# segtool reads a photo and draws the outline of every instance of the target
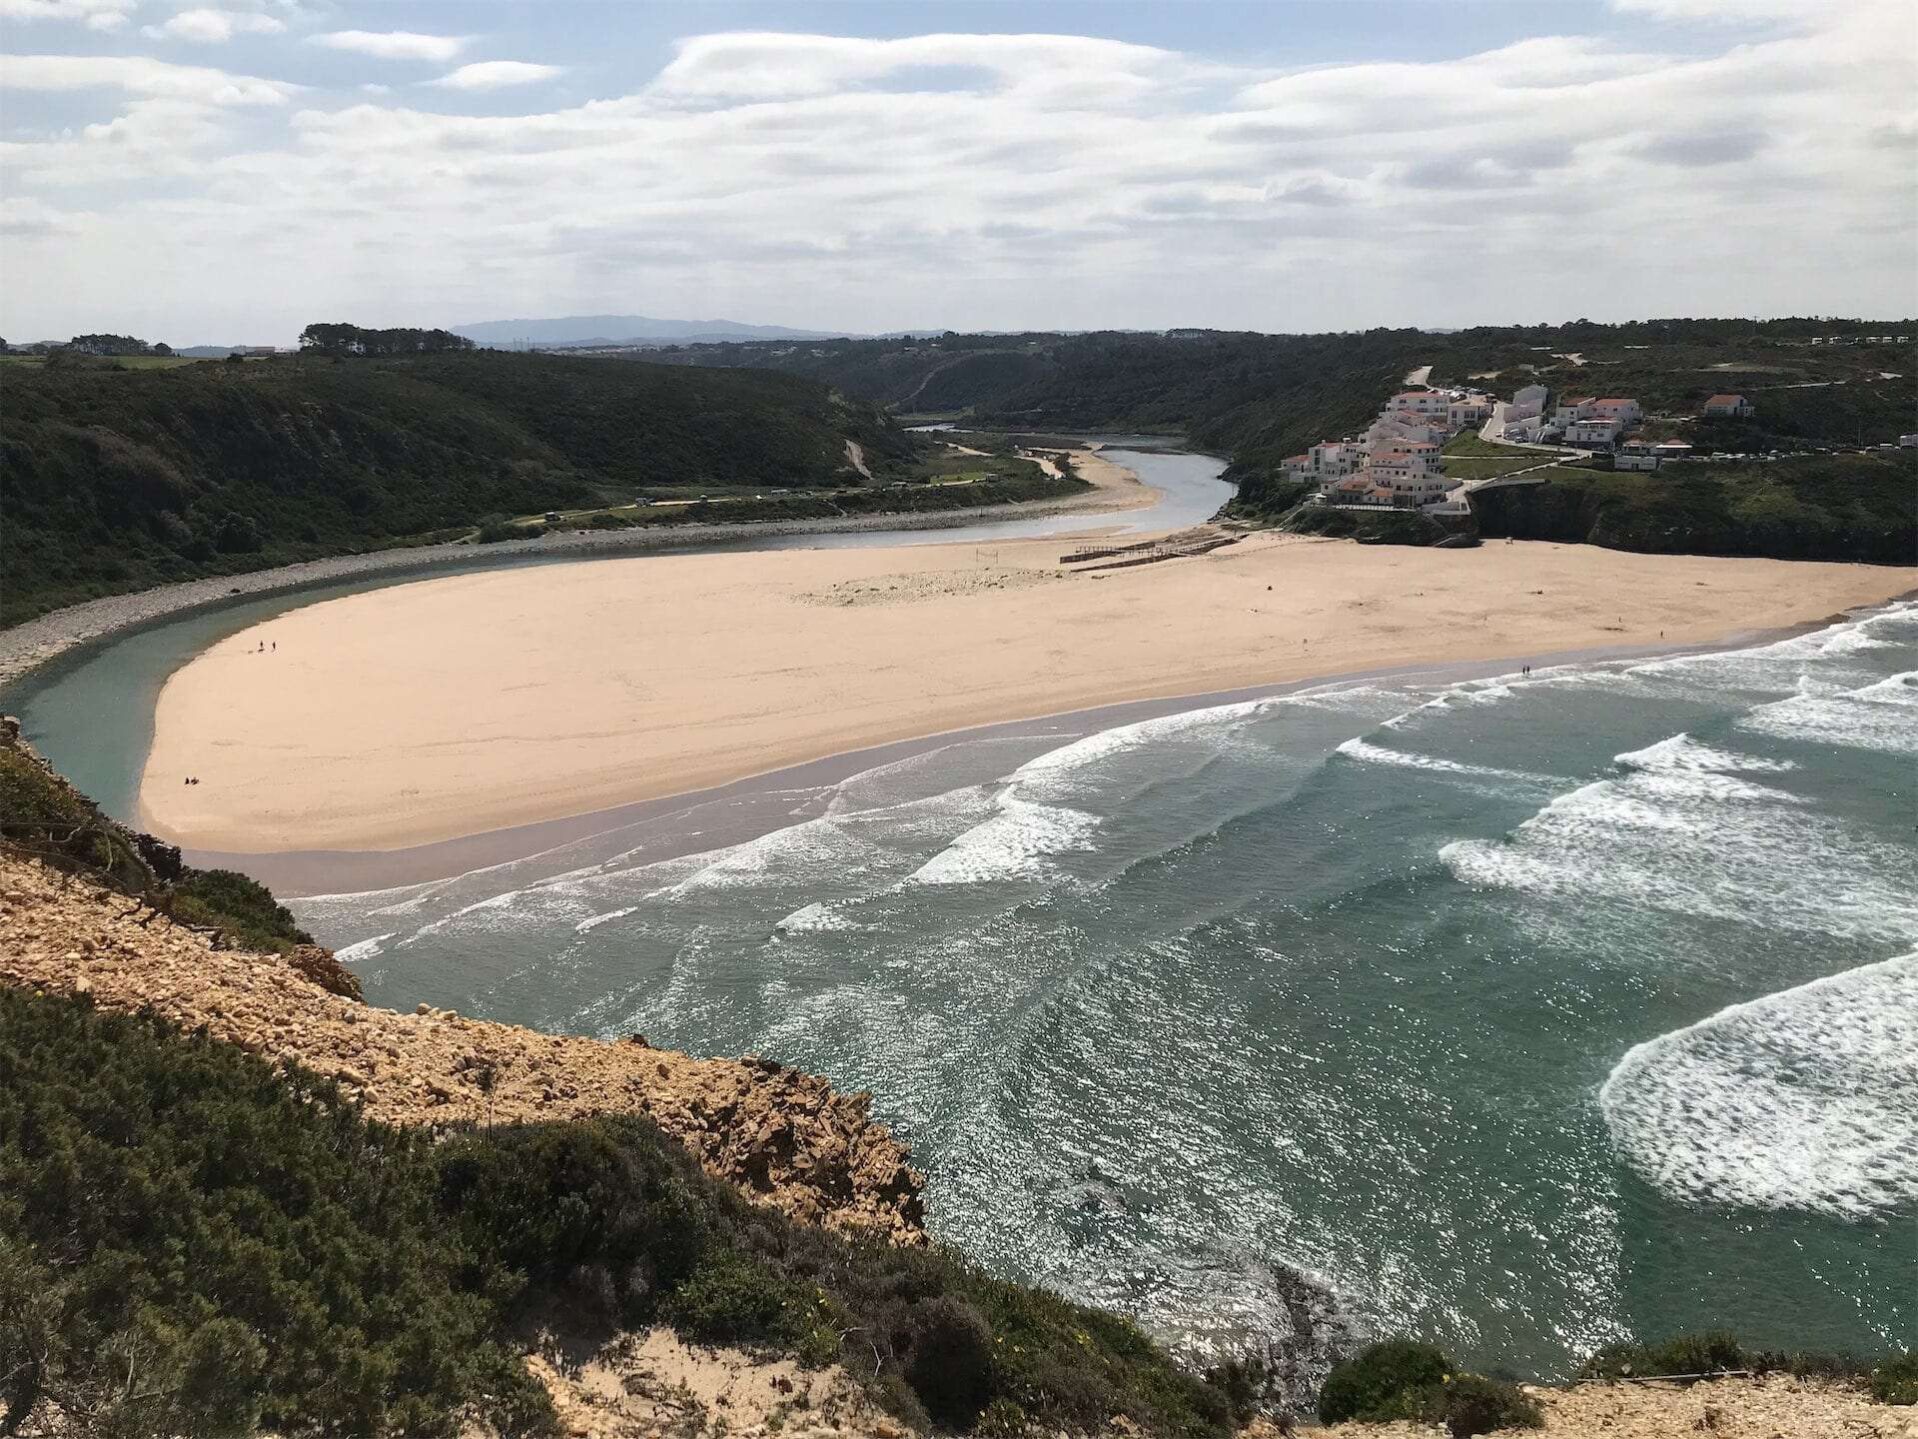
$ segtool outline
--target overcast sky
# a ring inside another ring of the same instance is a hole
[[[172,341],[286,343],[311,319],[416,325],[608,312],[858,330],[1210,326],[1283,331],[1683,315],[1818,313],[1894,317],[1918,313],[1918,2],[1907,0],[1612,0],[1607,3],[1316,3],[674,4],[366,0],[0,0],[0,334],[13,341],[114,329]]]

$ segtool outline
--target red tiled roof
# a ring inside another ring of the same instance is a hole
[[[1590,403],[1605,404],[1636,404],[1636,400],[1629,397],[1608,397],[1595,400]]]
[[[1743,403],[1742,395],[1726,394],[1712,395],[1706,402],[1706,406],[1733,406]]]

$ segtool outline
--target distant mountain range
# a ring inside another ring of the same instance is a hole
[[[708,342],[735,340],[815,340],[846,337],[850,331],[823,332],[718,320],[677,320],[634,315],[596,315],[537,319],[513,319],[452,326],[454,332],[485,346],[500,348],[523,348],[527,346],[577,346],[598,344]]]

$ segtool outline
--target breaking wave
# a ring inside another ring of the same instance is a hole
[[[1815,1211],[1857,1220],[1918,1206],[1918,952],[1863,967],[1721,1010],[1710,1018],[1637,1046],[1624,1056],[1601,1088],[1599,1102],[1614,1145],[1635,1170],[1662,1191],[1687,1202]]]

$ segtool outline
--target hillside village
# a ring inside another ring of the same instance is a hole
[[[1541,383],[1521,387],[1506,401],[1473,387],[1410,387],[1393,395],[1365,431],[1356,436],[1322,442],[1282,461],[1283,478],[1315,484],[1318,502],[1340,506],[1412,508],[1437,512],[1460,511],[1471,488],[1532,473],[1528,469],[1466,482],[1446,475],[1445,448],[1473,428],[1484,444],[1501,446],[1514,457],[1527,448],[1539,451],[1539,467],[1584,455],[1608,458],[1613,470],[1654,472],[1666,463],[1693,458],[1691,443],[1638,433],[1648,416],[1636,397],[1559,396]],[[1714,394],[1701,405],[1700,418],[1750,419],[1756,408],[1746,395]]]

